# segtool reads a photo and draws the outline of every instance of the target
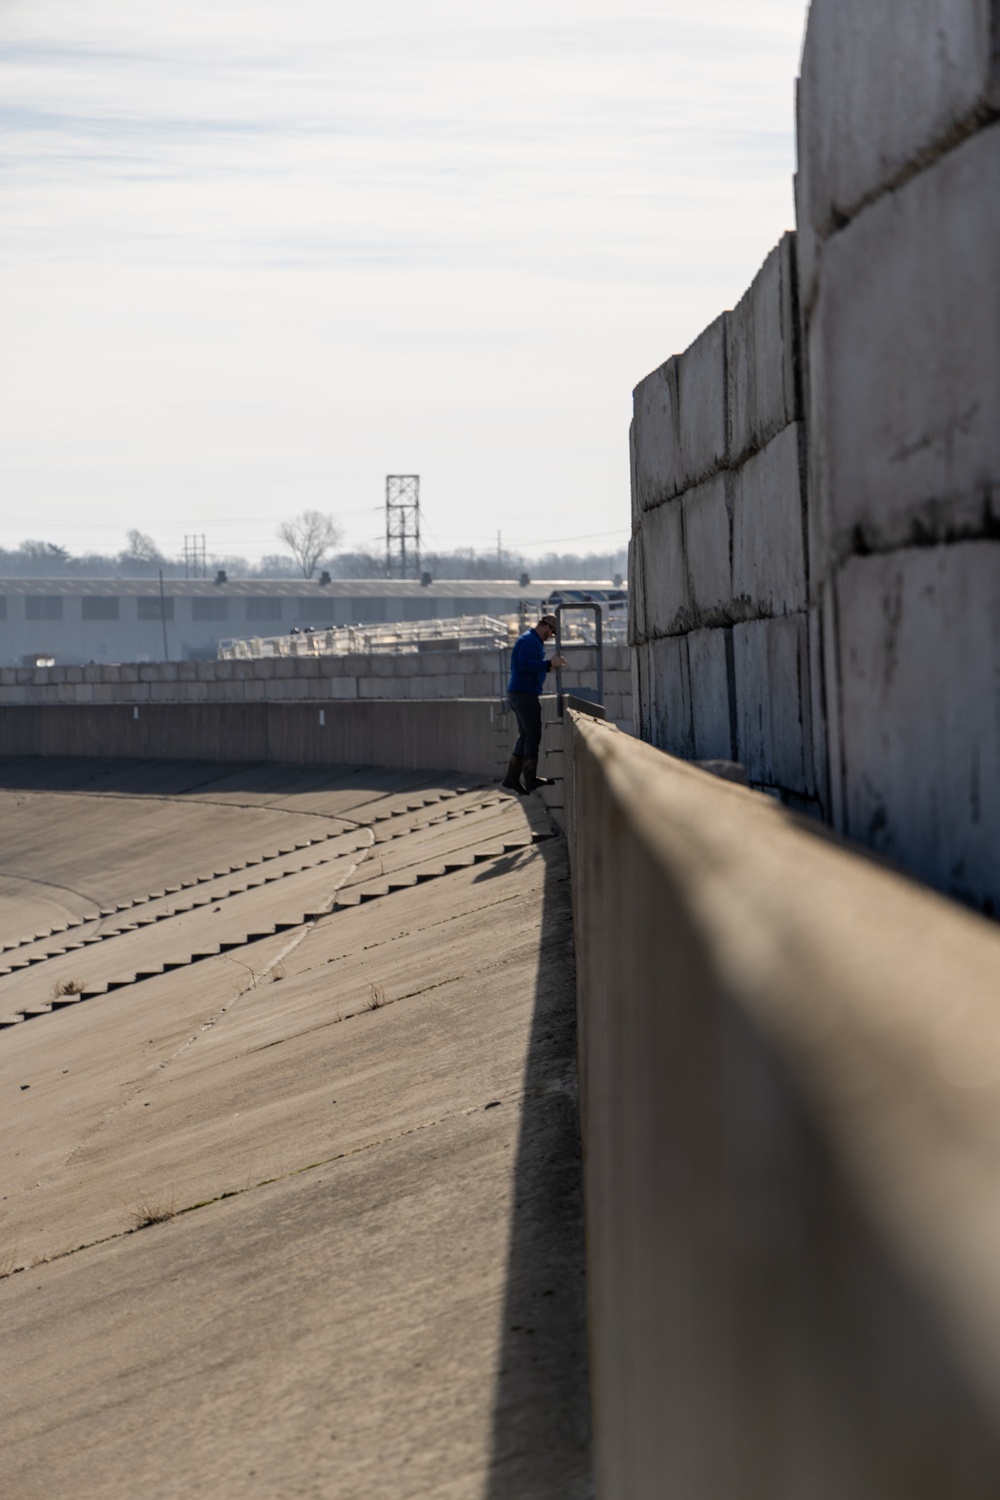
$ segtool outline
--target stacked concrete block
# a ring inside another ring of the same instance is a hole
[[[768,257],[750,289],[729,315],[727,357],[728,455],[731,466],[757,452],[802,415],[798,361],[799,348],[795,237],[787,233]]]
[[[1000,280],[996,247],[1000,244],[1000,123],[974,135],[896,191],[882,197],[827,244],[810,332],[810,363],[817,385],[812,421],[823,425],[823,463],[815,478],[825,571],[859,550],[872,552],[978,534],[1000,522]]]
[[[737,758],[731,680],[732,631],[716,629],[705,629],[691,632],[687,637],[688,657],[688,675],[691,687],[691,741],[693,757],[698,760],[733,760]]]
[[[996,701],[997,535],[1000,524],[1000,147],[1000,4],[995,0],[918,0],[904,7],[881,0],[812,0],[799,93],[799,176],[797,188],[808,403],[810,621],[822,622],[821,650],[812,642],[813,672],[821,662],[832,821],[840,830],[883,851],[944,891],[991,910],[1000,910],[1000,808],[991,794],[1000,758],[1000,710]]]
[[[244,703],[313,701],[502,699],[506,692],[506,669],[497,650],[481,651],[444,651],[398,655],[274,658],[249,660],[16,669],[0,669],[0,705],[76,703]],[[632,732],[632,674],[629,647],[611,645],[604,650],[604,683],[617,727]],[[596,654],[593,648],[567,647],[571,667],[563,676],[566,689],[596,686]],[[555,678],[550,678],[549,691],[555,692]]]
[[[804,424],[792,421],[761,450],[746,460],[734,476],[732,590],[738,613],[750,619],[800,612],[807,607],[806,541],[804,496]]]
[[[731,524],[732,512],[730,473],[723,473],[688,491],[681,501],[690,619],[703,624],[730,623],[733,593]]]
[[[844,762],[844,830],[910,869],[936,876],[949,893],[1000,915],[1000,865],[996,856],[1000,817],[1000,542],[991,540],[852,559],[837,582],[842,623],[840,687]]]
[[[798,153],[797,200],[802,296],[808,310],[817,292],[825,243],[868,204],[900,184],[982,124],[999,107],[996,0],[907,0],[905,7],[886,0],[812,0],[798,92]]]
[[[794,236],[784,236],[733,313],[724,314],[683,354],[674,358],[637,387],[631,437],[634,484],[630,577],[630,640],[643,659],[636,678],[640,732],[662,748],[699,759],[737,759],[749,762],[755,780],[794,799],[816,798],[818,785],[812,742],[789,754],[787,740],[792,724],[803,734],[811,721],[809,650],[794,678],[807,700],[790,705],[788,713],[774,709],[790,677],[782,641],[806,639],[809,600],[806,539],[805,476]],[[735,630],[745,625],[775,622],[794,616],[795,626],[756,632],[773,647],[741,652],[742,671],[736,671]],[[687,641],[684,650],[662,644],[673,637]],[[771,732],[779,738],[772,748],[765,740]]]

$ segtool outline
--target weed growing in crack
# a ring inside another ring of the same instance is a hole
[[[134,1204],[125,1206],[124,1215],[130,1230],[135,1231],[166,1221],[174,1217],[177,1211],[176,1194],[172,1193],[169,1200],[161,1200],[142,1193]]]
[[[384,989],[381,984],[372,983],[370,987],[370,993],[366,1008],[371,1011],[381,1008],[386,1004],[386,997]]]

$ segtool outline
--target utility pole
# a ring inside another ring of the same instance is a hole
[[[404,579],[410,576],[420,579],[420,475],[387,475],[385,497],[386,523],[386,577]]]

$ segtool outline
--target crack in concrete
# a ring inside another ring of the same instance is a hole
[[[483,1112],[487,1106],[478,1104],[451,1111],[385,1136],[375,1138],[318,1160],[248,1184],[241,1188],[228,1189],[209,1197],[176,1209],[156,1223],[165,1223],[233,1198],[242,1197],[258,1190],[335,1164],[393,1144],[397,1141],[458,1119],[467,1118]],[[102,1245],[115,1242],[156,1226],[152,1223],[124,1229],[117,1233],[102,1236],[74,1247],[52,1252],[43,1252],[23,1266],[15,1266],[8,1270],[0,1269],[0,1281]],[[517,1103],[525,1097],[524,1089],[510,1091],[491,1103]]]

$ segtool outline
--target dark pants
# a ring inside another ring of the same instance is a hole
[[[528,759],[537,758],[539,751],[542,729],[540,698],[537,694],[522,692],[509,692],[508,701],[516,717],[520,732],[513,751],[514,755]]]

